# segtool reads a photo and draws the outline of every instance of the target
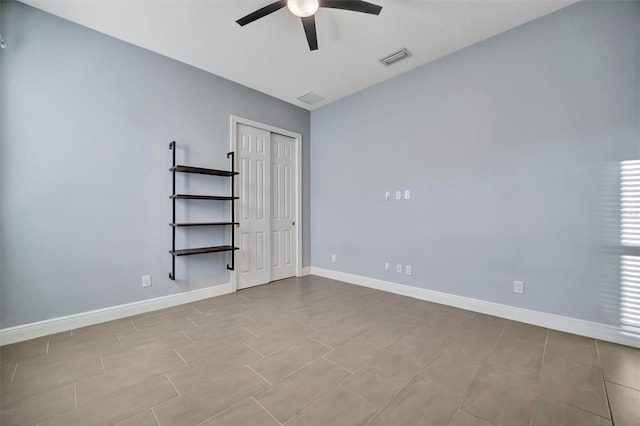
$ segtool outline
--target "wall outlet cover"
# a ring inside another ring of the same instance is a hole
[[[517,294],[524,294],[524,282],[522,281],[514,281],[513,288],[513,292]]]
[[[385,191],[385,200],[390,200],[391,198],[391,193],[387,191],[386,193]]]
[[[142,277],[142,287],[151,287],[152,283],[151,282],[151,275],[145,275],[143,276]]]
[[[390,269],[390,264],[389,262],[385,262],[384,266],[384,270],[387,271],[391,270]]]
[[[402,273],[402,266],[401,264],[397,264],[397,265],[396,269],[397,273]]]
[[[412,269],[411,265],[405,265],[405,274],[407,275],[411,275],[412,273]]]
[[[398,200],[402,199],[402,192],[400,191],[396,191],[396,200]]]
[[[334,263],[336,262],[336,256],[337,255],[333,254],[331,256],[331,262]]]

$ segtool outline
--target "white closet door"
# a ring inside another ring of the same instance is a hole
[[[236,265],[237,271],[237,288],[241,289],[271,282],[271,250],[270,231],[271,223],[270,214],[271,202],[269,169],[271,152],[271,136],[270,132],[245,125],[238,124],[238,154],[239,188],[238,217],[240,224],[237,235],[240,249],[238,254],[239,260]]]
[[[296,146],[294,138],[272,133],[271,138],[271,274],[272,281],[294,276],[296,272],[296,249],[295,245],[296,239],[295,227],[297,226],[295,214],[296,210],[295,163],[297,157],[295,150]]]

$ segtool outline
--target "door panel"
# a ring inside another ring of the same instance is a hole
[[[270,159],[270,144],[271,134],[267,131],[240,124],[238,124],[238,156],[240,187],[239,211],[240,223],[238,230],[240,267],[237,278],[237,288],[241,289],[266,283],[271,280],[270,264],[271,266],[270,218],[268,214],[271,204],[269,171]]]
[[[272,240],[278,242],[272,245],[274,251],[272,255],[272,266],[271,270],[272,280],[276,280],[294,276],[296,267],[292,253],[295,248],[295,226],[299,226],[295,222],[295,181],[294,177],[295,165],[295,139],[290,137],[272,133],[271,138],[271,189],[272,193],[271,204],[271,220]]]

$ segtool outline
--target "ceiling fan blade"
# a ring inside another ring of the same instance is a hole
[[[303,17],[301,18],[307,39],[309,47],[311,51],[319,49],[318,48],[317,36],[316,29],[315,18],[314,15],[307,17]]]
[[[370,14],[379,15],[383,7],[365,1],[359,0],[321,0],[319,6],[322,7],[340,9]]]
[[[236,21],[240,26],[244,26],[268,15],[286,6],[288,0],[281,0],[270,4],[251,13],[241,18]]]

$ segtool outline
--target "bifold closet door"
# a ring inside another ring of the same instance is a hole
[[[296,148],[295,139],[284,135],[272,133],[271,138],[271,264],[271,281],[295,276],[296,237],[295,228],[297,226],[295,214],[296,202],[295,172]]]
[[[271,244],[270,237],[271,219],[270,215],[271,205],[269,168],[271,164],[271,136],[270,132],[245,125],[239,123],[237,131],[237,141],[239,180],[239,202],[238,217],[240,224],[238,229],[237,240],[240,248],[239,253],[239,261],[236,266],[237,270],[237,288],[241,289],[271,282]]]

